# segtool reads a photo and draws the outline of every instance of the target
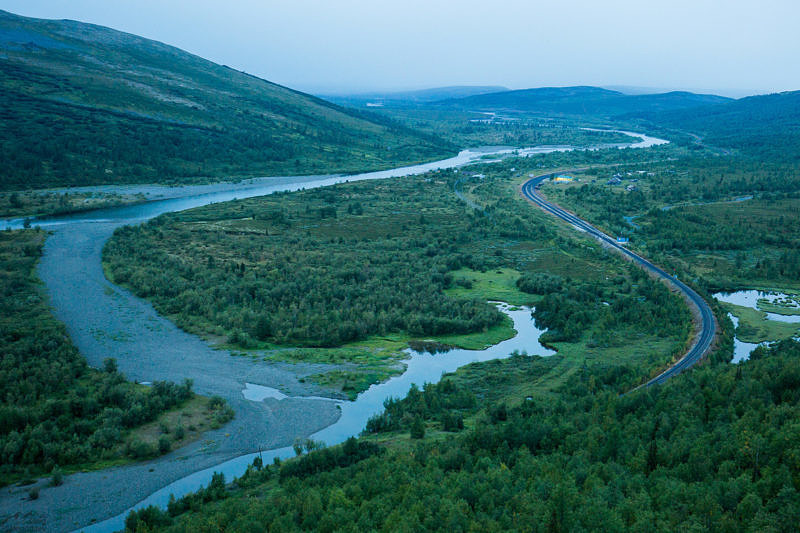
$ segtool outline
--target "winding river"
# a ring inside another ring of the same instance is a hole
[[[599,149],[608,145],[583,148],[556,146],[518,150],[507,148],[462,151],[457,156],[440,161],[384,171],[352,175],[257,178],[237,183],[179,187],[148,187],[150,193],[163,199],[133,206],[119,207],[33,221],[33,225],[51,230],[38,271],[48,290],[55,316],[64,322],[73,341],[91,365],[98,368],[106,357],[116,357],[120,371],[135,382],[193,379],[198,394],[223,396],[236,411],[236,419],[221,429],[207,432],[201,440],[149,462],[67,476],[63,485],[42,490],[38,500],[21,502],[25,488],[7,487],[0,495],[0,524],[14,530],[87,531],[112,531],[124,528],[124,518],[131,509],[152,504],[165,506],[170,494],[183,495],[209,482],[213,471],[223,471],[228,479],[242,473],[258,452],[267,460],[294,455],[290,445],[296,438],[310,436],[331,446],[359,433],[370,416],[381,411],[384,398],[404,396],[412,383],[437,382],[441,376],[471,362],[507,357],[514,349],[547,356],[551,353],[541,346],[528,309],[500,308],[513,319],[518,336],[483,351],[456,350],[436,355],[409,352],[406,373],[362,392],[354,402],[338,402],[319,397],[325,391],[297,379],[321,370],[320,365],[261,364],[217,350],[158,315],[151,305],[105,279],[101,264],[101,249],[116,228],[148,220],[161,214],[231,200],[355,181],[399,177],[486,161],[485,155],[531,154],[580,149]],[[629,147],[648,147],[668,142],[640,134],[625,132],[642,139]],[[22,219],[0,221],[0,229],[22,227]]]

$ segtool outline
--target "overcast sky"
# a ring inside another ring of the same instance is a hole
[[[22,15],[46,18],[67,18],[104,25],[171,44],[204,57],[300,90],[321,93],[420,88],[450,85],[502,85],[512,88],[573,85],[632,86],[710,91],[731,96],[800,89],[800,0],[670,0],[666,1],[592,0],[280,0],[0,0],[0,8]]]

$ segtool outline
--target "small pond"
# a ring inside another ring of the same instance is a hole
[[[800,295],[758,290],[743,290],[730,293],[717,293],[713,296],[722,302],[759,311],[764,314],[764,320],[770,320],[778,322],[800,324]],[[732,362],[737,363],[748,359],[751,353],[760,344],[744,342],[735,336],[734,343],[734,356]],[[737,330],[739,326],[739,319],[731,313],[727,313]]]

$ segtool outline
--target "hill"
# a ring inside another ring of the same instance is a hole
[[[455,99],[489,93],[508,91],[506,87],[498,86],[449,86],[410,91],[386,92],[374,92],[354,94],[332,95],[319,95],[323,98],[338,104],[356,107],[389,106],[413,106],[435,102],[447,99]]]
[[[554,115],[589,115],[595,117],[613,117],[626,114],[690,108],[704,105],[728,102],[729,98],[713,95],[704,95],[678,91],[659,94],[629,95],[617,91],[588,86],[576,86],[574,87],[548,87],[491,93],[471,96],[465,98],[442,100],[438,105],[448,107],[510,111]]]
[[[7,163],[0,179],[0,189],[108,183],[183,181],[198,177],[315,173],[366,170],[437,158],[454,151],[454,147],[436,138],[418,134],[383,117],[347,109],[209,61],[167,45],[103,27],[66,20],[46,20],[27,18],[0,11],[0,158]]]
[[[772,158],[795,160],[800,159],[800,90],[766,95],[753,96],[726,103],[687,110],[674,110],[666,112],[646,113],[639,115],[655,124],[678,129],[696,134],[706,143],[717,146],[736,149],[749,154]]]

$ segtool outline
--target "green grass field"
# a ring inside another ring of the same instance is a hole
[[[531,305],[537,300],[535,296],[524,293],[517,288],[516,283],[520,276],[520,272],[509,268],[501,268],[494,270],[489,270],[482,272],[470,269],[462,269],[451,272],[456,286],[446,290],[448,295],[458,298],[472,298],[490,301],[500,301],[515,305]]]
[[[722,303],[723,307],[739,319],[739,325],[736,331],[736,337],[742,341],[750,343],[772,342],[793,337],[800,333],[800,324],[786,323],[768,319],[766,313],[762,311],[750,308],[727,303]]]

